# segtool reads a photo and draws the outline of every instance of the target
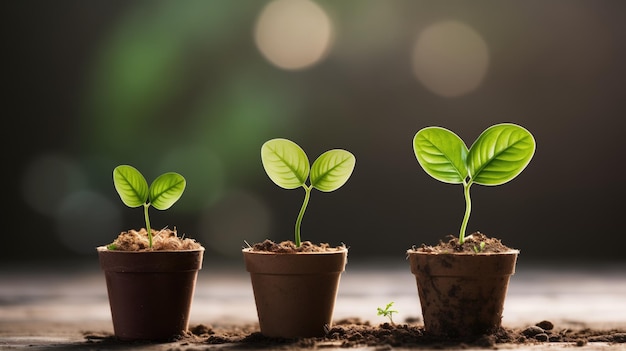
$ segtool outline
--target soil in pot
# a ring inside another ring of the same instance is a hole
[[[204,248],[192,239],[178,237],[175,230],[163,230],[153,233],[153,247],[149,248],[147,231],[143,229],[139,231],[133,230],[121,233],[115,241],[110,245],[97,248],[101,267],[105,274],[115,336],[121,340],[132,341],[138,340],[159,341],[168,340],[181,334],[188,329],[190,309],[196,283],[197,275],[202,265]]]
[[[501,326],[502,313],[510,276],[514,273],[517,256],[519,251],[505,246],[497,238],[491,238],[477,232],[467,237],[462,245],[458,243],[458,238],[452,237],[446,242],[441,242],[436,246],[422,246],[407,251],[412,273],[415,275],[426,333],[437,336],[466,337],[495,333]]]
[[[292,241],[277,243],[268,240],[243,249],[244,262],[251,278],[261,333],[267,337],[283,338],[304,337],[321,337],[331,328],[333,312],[341,274],[345,269],[347,257],[347,250],[346,246],[332,247],[325,243],[317,245],[307,241],[296,247]]]

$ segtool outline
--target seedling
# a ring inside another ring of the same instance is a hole
[[[534,154],[536,146],[534,138],[530,132],[522,127],[511,123],[501,123],[485,129],[469,149],[459,136],[448,130],[440,127],[426,127],[417,132],[413,140],[414,152],[421,167],[432,177],[445,183],[456,184],[463,184],[466,208],[459,235],[459,243],[464,244],[465,234],[471,211],[470,187],[474,184],[493,186],[504,184],[514,178],[523,171],[530,161]]]
[[[263,166],[270,179],[277,185],[285,189],[294,189],[300,187],[304,188],[305,194],[304,200],[295,224],[295,247],[301,247],[301,223],[310,198],[311,190],[315,188],[323,192],[330,192],[337,189],[347,182],[354,169],[356,160],[353,154],[343,149],[335,149],[324,152],[310,165],[309,160],[302,148],[295,143],[287,139],[277,138],[265,142],[261,148],[261,157]],[[310,185],[305,184],[310,175]]]
[[[398,313],[398,311],[390,309],[394,303],[393,301],[388,303],[384,309],[380,308],[382,307],[377,307],[377,315],[387,317],[392,325],[395,325],[392,318],[392,314],[394,313]]]
[[[479,253],[483,251],[485,247],[486,243],[484,242],[480,242],[479,246],[474,245],[473,248],[473,250],[477,253]]]
[[[115,168],[113,172],[113,177],[115,188],[124,204],[132,208],[143,206],[147,233],[148,233],[149,247],[152,248],[152,235],[148,211],[149,207],[152,206],[159,210],[165,210],[171,207],[181,197],[186,185],[186,180],[182,175],[172,172],[165,173],[156,178],[149,187],[145,178],[138,170],[131,166],[127,165],[120,165]]]

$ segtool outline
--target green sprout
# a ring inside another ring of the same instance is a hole
[[[394,320],[393,322],[392,315],[394,313],[398,313],[398,311],[390,309],[394,303],[393,301],[388,303],[384,309],[380,307],[377,307],[377,315],[387,317],[392,325],[395,325]]]
[[[149,242],[149,247],[152,248],[152,236],[148,211],[150,205],[159,210],[165,210],[171,207],[181,197],[186,185],[186,180],[182,175],[172,172],[165,173],[156,178],[149,187],[145,178],[138,170],[131,166],[127,165],[120,165],[115,168],[113,172],[113,177],[115,188],[124,204],[132,208],[143,206],[145,219]],[[110,246],[109,249],[114,249],[114,246]]]
[[[323,192],[330,192],[337,189],[347,182],[354,169],[356,160],[353,154],[345,150],[335,149],[327,151],[319,156],[310,167],[308,156],[296,143],[286,139],[279,138],[266,141],[261,148],[261,157],[263,166],[270,179],[278,186],[285,189],[294,189],[300,187],[304,188],[305,194],[304,200],[295,224],[295,247],[301,247],[301,223],[310,198],[311,190],[315,188]],[[310,185],[306,185],[306,179],[310,177]]]
[[[475,245],[473,246],[473,250],[477,253],[482,252],[484,250],[486,243],[481,241],[478,247]]]
[[[414,151],[418,161],[427,174],[440,181],[446,183],[463,185],[466,205],[466,209],[459,233],[459,244],[464,244],[465,234],[471,211],[470,186],[476,184],[494,186],[506,183],[514,178],[523,171],[530,161],[534,154],[536,146],[534,138],[530,132],[522,127],[511,123],[501,123],[485,129],[469,149],[459,136],[448,130],[440,127],[426,127],[417,132],[413,140]]]

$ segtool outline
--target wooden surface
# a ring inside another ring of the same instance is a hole
[[[84,333],[113,333],[104,277],[95,262],[76,262],[65,265],[50,265],[42,266],[13,264],[0,266],[0,349],[59,349],[86,350],[99,349],[85,342]],[[526,327],[544,320],[552,321],[557,328],[575,327],[612,328],[626,328],[626,263],[590,266],[576,265],[542,265],[518,263],[516,274],[511,279],[504,311],[503,325],[507,327]],[[397,322],[421,316],[415,281],[406,262],[370,263],[349,262],[340,284],[334,315],[335,320],[357,317],[375,324],[385,322],[386,318],[376,315],[376,309],[394,300],[394,308],[400,312],[393,316]],[[206,261],[199,276],[191,312],[191,324],[229,324],[256,323],[256,312],[248,274],[244,271],[243,264],[217,265]],[[624,349],[625,345],[589,344],[580,349]],[[157,350],[175,349],[170,345],[139,345],[134,349]],[[550,349],[572,347],[568,345],[551,344]],[[192,346],[187,345],[185,350],[195,350]],[[538,346],[527,349],[542,349]]]

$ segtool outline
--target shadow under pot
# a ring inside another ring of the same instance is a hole
[[[501,253],[481,253],[477,254],[420,252],[416,250],[407,250],[411,271],[415,275],[424,323],[425,332],[431,335],[444,337],[463,338],[492,334],[501,327],[502,314],[510,276],[514,274],[518,250],[512,250]]]
[[[103,246],[97,248],[100,264],[105,276],[115,336],[120,340],[131,341],[167,341],[188,329],[190,309],[194,293],[198,273],[202,265],[204,249],[172,251],[123,251],[109,250]]]
[[[242,250],[246,268],[250,275],[256,306],[261,334],[267,337],[282,338],[315,337],[324,336],[331,326],[335,302],[341,274],[345,269],[347,258],[347,248],[342,248],[335,251],[321,252],[277,253],[262,251],[253,251],[250,247]]]

